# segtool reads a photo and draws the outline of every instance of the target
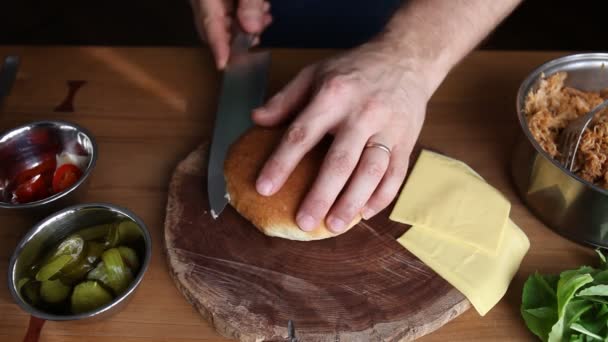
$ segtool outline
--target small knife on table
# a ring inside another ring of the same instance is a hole
[[[4,62],[0,70],[0,107],[3,103],[4,99],[8,96],[17,76],[17,74],[19,63],[19,56],[10,56],[5,57]]]
[[[268,72],[270,63],[270,52],[249,52],[254,36],[245,33],[240,29],[238,29],[231,44],[230,57],[224,72],[216,115],[209,157],[207,179],[207,188],[211,214],[213,218],[217,218],[228,202],[228,198],[224,176],[224,162],[229,146],[243,133],[252,126],[251,115],[252,110],[263,104],[267,83]]]

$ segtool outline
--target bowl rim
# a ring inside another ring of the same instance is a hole
[[[21,204],[15,204],[3,201],[0,200],[0,208],[5,209],[24,209],[37,208],[56,201],[69,195],[82,185],[89,177],[96,165],[97,160],[98,148],[97,142],[89,130],[77,124],[71,122],[59,120],[40,120],[21,125],[5,131],[0,134],[0,139],[5,136],[13,132],[29,127],[49,125],[60,126],[68,126],[85,135],[90,140],[92,148],[92,151],[89,162],[81,177],[71,186],[69,188],[40,200]]]
[[[130,210],[113,204],[101,202],[94,202],[78,204],[68,207],[54,213],[41,220],[33,226],[19,242],[15,248],[11,256],[8,267],[8,285],[11,295],[16,303],[25,311],[33,316],[46,320],[56,321],[81,320],[98,316],[109,311],[120,304],[126,301],[132,294],[142,281],[151,261],[152,253],[152,241],[150,233],[144,222],[134,213]],[[16,288],[16,283],[13,276],[18,258],[25,247],[29,243],[33,236],[41,232],[45,224],[58,216],[68,212],[90,208],[96,208],[108,210],[118,213],[132,220],[142,229],[145,247],[143,259],[138,273],[129,286],[123,293],[115,298],[109,303],[101,307],[96,310],[79,314],[65,315],[52,314],[34,307],[21,298]]]
[[[530,91],[537,83],[542,75],[546,77],[559,71],[554,69],[577,62],[588,61],[598,61],[604,63],[608,68],[608,53],[603,53],[593,52],[591,53],[583,53],[569,54],[556,58],[550,60],[542,64],[529,73],[519,87],[517,92],[516,105],[516,109],[519,123],[523,133],[534,148],[543,158],[551,163],[556,167],[582,185],[590,188],[608,197],[608,190],[600,187],[580,177],[566,168],[560,163],[549,155],[546,152],[538,143],[531,133],[527,124],[527,120],[525,110],[525,103],[527,96]],[[552,71],[547,74],[544,72],[548,70]]]

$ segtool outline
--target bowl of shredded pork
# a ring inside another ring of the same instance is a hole
[[[596,91],[586,91],[565,85],[569,73],[561,71],[546,77],[541,75],[537,89],[530,91],[526,98],[524,107],[528,128],[533,137],[543,150],[552,158],[560,161],[560,153],[558,149],[561,134],[570,122],[585,114],[608,98],[608,88]],[[598,113],[583,132],[572,171],[581,178],[601,188],[608,189],[608,112],[604,110]]]

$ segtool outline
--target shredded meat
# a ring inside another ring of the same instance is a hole
[[[525,109],[528,125],[533,136],[544,150],[553,158],[560,157],[557,148],[561,132],[567,126],[569,122],[586,113],[602,102],[608,95],[608,90],[602,90],[598,92],[588,92],[568,87],[564,85],[567,75],[564,71],[547,77],[542,76],[538,89],[529,93],[526,100]],[[583,134],[574,167],[574,172],[584,179],[608,190],[608,119],[605,115],[606,109],[597,114]]]

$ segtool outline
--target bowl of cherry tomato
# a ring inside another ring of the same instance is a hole
[[[97,145],[92,135],[85,129],[72,123],[59,121],[39,121],[12,129],[0,135],[0,209],[19,210],[44,215],[73,204],[79,200],[86,190],[89,178],[95,166],[97,157]]]

